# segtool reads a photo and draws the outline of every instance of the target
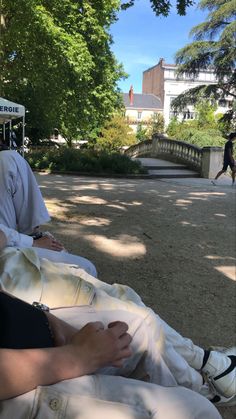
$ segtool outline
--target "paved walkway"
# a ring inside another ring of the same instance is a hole
[[[117,179],[38,174],[37,178],[48,207],[52,215],[52,223],[48,228],[60,239],[71,252],[84,256],[92,260],[98,268],[99,278],[109,283],[115,282],[124,283],[137,290],[147,305],[151,307],[176,329],[186,336],[190,337],[198,344],[205,347],[212,345],[230,346],[236,342],[235,320],[236,310],[235,267],[236,257],[236,213],[236,186],[232,187],[230,178],[222,176],[215,187],[206,179]],[[233,409],[225,408],[220,410],[224,419],[234,419]]]

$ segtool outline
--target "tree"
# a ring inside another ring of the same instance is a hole
[[[147,128],[145,127],[140,123],[137,124],[136,138],[138,142],[144,141],[148,139]]]
[[[212,101],[208,99],[201,99],[196,103],[195,107],[196,115],[196,126],[199,128],[218,128],[218,119],[216,114],[215,113],[217,109],[217,105],[215,101]]]
[[[147,131],[148,138],[153,138],[151,137],[155,134],[159,134],[164,132],[164,126],[165,122],[164,121],[164,117],[161,113],[157,113],[157,114],[152,116],[148,126]]]
[[[170,12],[170,10],[172,6],[172,4],[170,0],[150,0],[151,6],[154,12],[157,16],[162,15],[167,17]],[[173,4],[175,4],[177,11],[178,15],[185,15],[187,7],[188,7],[194,4],[194,0],[178,0]],[[135,4],[135,0],[131,0],[127,1],[123,0],[125,1],[121,3],[121,8],[125,10],[129,7],[133,6]]]
[[[37,139],[48,136],[55,127],[67,138],[68,144],[74,139],[83,137],[90,138],[90,133],[100,129],[106,121],[121,104],[121,99],[117,85],[117,81],[124,76],[122,66],[118,64],[111,50],[112,39],[109,30],[110,26],[117,18],[117,14],[120,8],[126,8],[132,5],[135,1],[106,0],[21,0],[19,5],[19,0],[0,0],[0,36],[1,40],[0,49],[0,94],[16,102],[23,103],[28,111],[26,132],[29,137]],[[151,5],[156,15],[168,15],[171,5],[170,0],[151,0]],[[192,4],[193,0],[177,0],[177,10],[179,14],[184,14],[187,6]]]
[[[222,128],[219,122],[219,117],[215,112],[217,104],[208,99],[202,99],[197,102],[195,107],[196,113],[196,118],[193,120],[186,120],[178,121],[177,118],[172,118],[167,128],[167,134],[172,138],[184,141],[188,143],[198,145],[199,147],[208,146],[223,146],[225,141],[222,135]]]
[[[194,41],[178,51],[176,55],[176,63],[178,66],[178,75],[186,74],[194,77],[198,75],[201,69],[213,69],[217,78],[217,84],[199,86],[189,90],[180,95],[172,102],[175,109],[182,109],[189,104],[195,104],[201,98],[207,98],[211,97],[215,99],[223,98],[228,96],[232,98],[232,109],[226,114],[224,118],[232,119],[235,115],[236,81],[235,58],[235,0],[200,0],[199,9],[209,11],[206,21],[196,26],[191,30],[190,35],[194,36]]]
[[[135,135],[123,116],[119,114],[115,114],[111,119],[106,122],[101,132],[101,135],[97,139],[96,144],[96,148],[101,150],[112,151],[120,150],[119,149],[124,146],[129,146],[135,143],[136,139]]]
[[[119,7],[119,0],[93,0],[89,1],[67,0],[40,0],[22,0],[20,7],[17,0],[1,0],[1,41],[0,50],[1,58],[0,81],[1,94],[17,102],[23,103],[29,112],[27,116],[28,128],[35,137],[47,136],[55,126],[65,134],[69,141],[73,137],[84,135],[95,127],[101,126],[106,118],[112,113],[119,103],[119,93],[116,87],[117,80],[123,75],[121,67],[117,63],[110,48],[111,42],[109,31],[109,26],[115,19],[115,13]]]

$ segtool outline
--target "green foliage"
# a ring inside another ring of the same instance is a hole
[[[115,114],[111,119],[107,121],[102,129],[99,137],[97,138],[95,148],[101,150],[114,151],[119,149],[124,146],[129,146],[135,143],[136,141],[135,135],[123,116],[119,114]]]
[[[148,138],[147,128],[143,127],[144,126],[140,123],[138,123],[137,127],[136,136],[136,140],[139,142],[147,140]]]
[[[33,170],[43,170],[67,172],[89,173],[94,174],[133,174],[146,173],[139,162],[131,160],[127,155],[116,153],[101,152],[93,150],[81,150],[64,147],[60,147],[60,150],[54,150],[42,149],[33,151],[27,154],[26,158]]]
[[[179,140],[202,147],[207,146],[223,146],[225,141],[226,140],[222,137],[222,133],[214,120],[211,125],[206,117],[205,124],[203,119],[190,121],[179,121],[175,118],[173,118],[167,128],[167,133],[169,137],[175,139]]]
[[[172,117],[170,121],[168,127],[167,125],[166,133],[170,138],[179,139],[181,138],[181,134],[186,124],[181,121],[179,121],[176,117]]]
[[[49,0],[1,0],[0,37],[1,35],[0,54],[1,67],[0,72],[0,89],[1,95],[13,101],[24,104],[28,112],[27,119],[26,134],[31,140],[48,137],[56,126],[71,146],[72,139],[90,138],[90,133],[101,129],[104,123],[122,103],[117,86],[118,79],[125,76],[122,66],[118,64],[111,50],[112,39],[109,30],[110,26],[117,18],[117,14],[121,7],[126,8],[134,4],[134,0],[125,3],[121,0]],[[156,15],[165,15],[169,13],[171,4],[169,0],[151,0],[151,5]],[[179,14],[185,14],[185,9],[194,2],[190,0],[177,0],[177,10]]]
[[[27,119],[26,135],[35,139],[47,137],[55,126],[71,142],[72,138],[78,139],[85,136],[94,129],[102,126],[105,121],[121,103],[120,96],[116,86],[118,81],[124,74],[121,67],[116,61],[110,47],[112,42],[109,31],[109,26],[116,20],[116,13],[119,8],[119,0],[93,0],[89,1],[65,0],[61,1],[57,0],[21,0],[19,8],[19,0],[1,0],[1,39],[0,52],[1,60],[0,83],[1,95],[14,101],[24,104],[28,110]]]
[[[219,130],[213,129],[207,129],[207,128],[200,130],[196,128],[187,128],[186,126],[186,129],[182,130],[181,135],[177,138],[188,143],[196,145],[200,147],[209,146],[223,146],[225,142],[225,139],[221,136],[221,132]]]
[[[235,91],[236,85],[235,54],[235,32],[236,28],[235,19],[235,0],[201,0],[198,8],[209,11],[206,21],[194,27],[190,34],[194,37],[194,41],[177,52],[176,57],[176,62],[179,67],[178,70],[179,75],[186,74],[194,77],[199,74],[201,69],[206,69],[210,67],[213,68],[217,78],[217,83],[209,86],[203,85],[189,90],[178,96],[172,103],[175,109],[182,109],[189,104],[195,104],[201,98],[206,98],[213,97],[217,99],[231,96],[234,102],[236,97]],[[224,117],[225,120],[231,120],[231,128],[234,128],[236,111],[232,108]]]
[[[170,0],[150,0],[151,6],[156,16],[162,15],[167,17],[169,13],[172,6],[172,4]],[[185,15],[187,7],[194,4],[194,0],[178,0],[175,2],[173,2],[176,8],[179,15]],[[135,0],[128,0],[130,1],[125,0],[121,5],[121,8],[124,10],[134,5],[135,4]]]
[[[138,142],[144,141],[148,139],[151,139],[154,134],[159,134],[164,132],[164,118],[162,114],[158,113],[152,116],[147,125],[148,126],[142,127],[144,126],[140,123],[138,124],[136,134],[136,138]]]
[[[210,100],[206,99],[202,99],[197,102],[195,106],[196,116],[197,127],[200,128],[206,127],[213,128],[217,128],[217,118],[215,112],[217,108],[217,105],[215,101],[214,102]]]
[[[164,131],[164,116],[160,113],[158,113],[153,115],[148,125],[147,133],[147,137],[151,139],[154,134],[162,134]]]
[[[203,147],[204,146],[222,146],[225,141],[222,135],[224,125],[219,121],[220,116],[215,113],[217,107],[215,102],[206,99],[202,99],[197,102],[195,107],[196,113],[196,119],[189,121],[179,121],[174,117],[167,128],[167,133],[170,137]]]

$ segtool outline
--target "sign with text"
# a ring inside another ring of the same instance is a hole
[[[0,98],[0,123],[6,122],[12,119],[20,118],[24,116],[25,116],[25,108],[24,106],[10,101],[1,97]]]

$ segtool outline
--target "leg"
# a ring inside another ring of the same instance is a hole
[[[163,332],[162,323],[151,310],[139,308],[134,308],[128,304],[119,300],[114,301],[104,298],[95,297],[93,308],[90,308],[90,313],[86,313],[84,323],[82,323],[82,316],[83,308],[79,307],[52,311],[59,317],[76,327],[81,327],[89,321],[100,320],[106,325],[111,321],[122,320],[128,323],[129,327],[129,332],[133,337],[133,349],[135,354],[134,358],[129,359],[124,371],[119,371],[120,375],[130,376],[137,367],[140,362],[145,365],[145,371],[141,368],[143,375],[135,378],[141,378],[148,374],[151,382],[158,384],[167,386],[179,384],[199,392],[203,382],[201,374],[190,367],[186,361],[177,353],[173,350],[166,351],[166,346],[165,336]],[[143,353],[147,353],[144,358]],[[78,314],[76,316],[76,309]]]
[[[236,168],[235,164],[231,169],[232,170],[231,174],[232,180],[232,184],[236,183],[235,182]]]
[[[217,174],[214,179],[216,180],[224,173],[225,173],[226,170],[222,169],[223,170],[220,170]]]
[[[59,263],[72,264],[77,266],[74,268],[79,267],[84,270],[90,275],[96,278],[97,276],[97,271],[95,266],[92,262],[87,259],[80,256],[75,255],[68,253],[64,251],[58,252],[51,250],[40,248],[35,247],[34,249],[39,257],[41,258],[45,258],[53,262]]]
[[[17,230],[22,233],[26,234],[30,234],[35,227],[49,221],[50,218],[35,178],[28,164],[17,152],[8,150],[0,152],[0,222],[10,228]]]
[[[51,419],[58,417],[78,419],[89,419],[93,418],[100,419],[221,419],[221,416],[212,404],[201,396],[189,390],[179,387],[167,388],[121,377],[116,377],[97,375],[92,375],[64,381],[54,385],[36,388],[36,390],[18,397],[1,402],[1,419],[9,419],[9,417],[37,417]]]

